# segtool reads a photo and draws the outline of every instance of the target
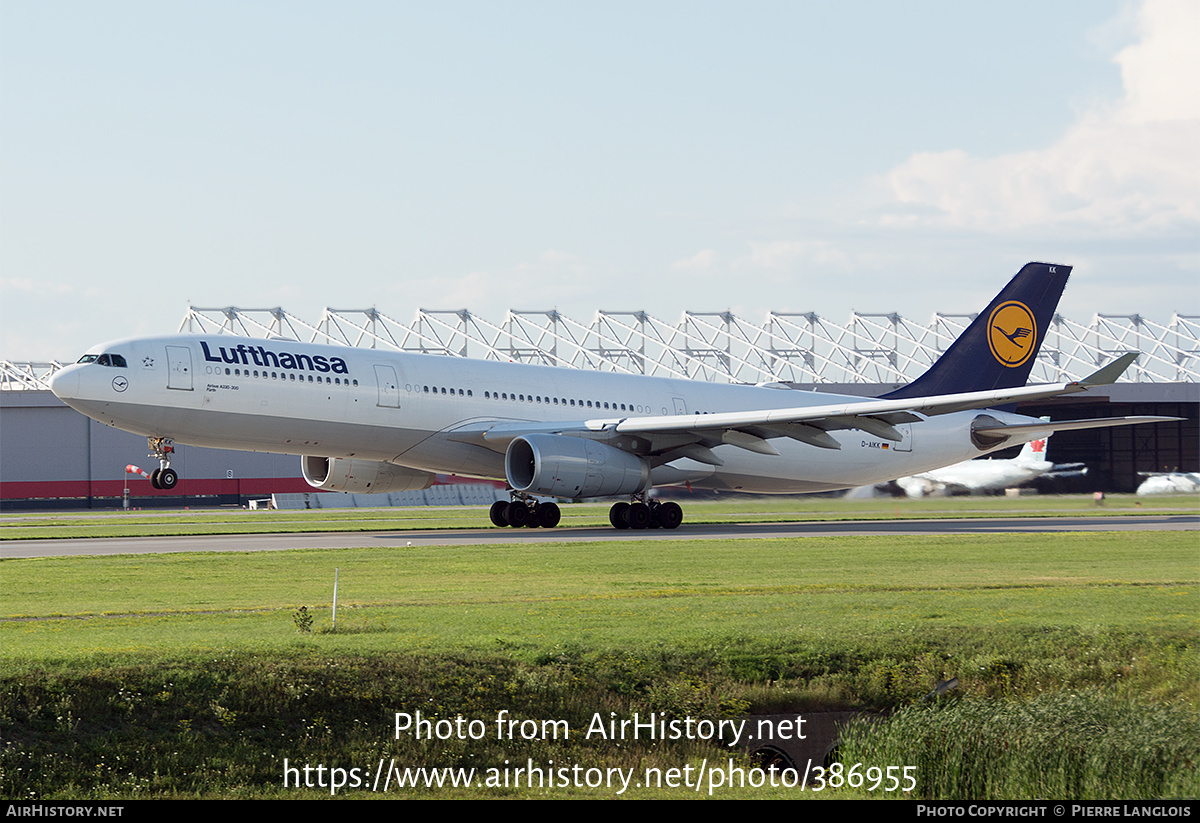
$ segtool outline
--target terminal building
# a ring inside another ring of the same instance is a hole
[[[267,337],[678,378],[756,384],[862,396],[878,396],[918,377],[975,317],[935,314],[929,324],[917,324],[896,314],[854,314],[843,325],[814,314],[771,314],[755,325],[730,313],[686,313],[672,325],[641,312],[598,312],[588,324],[555,312],[510,312],[497,324],[466,311],[422,311],[406,326],[375,310],[328,310],[312,325],[280,309],[225,309],[188,308],[178,331]],[[9,509],[240,505],[282,494],[317,495],[302,478],[298,456],[205,449],[178,444],[171,464],[183,478],[173,491],[152,490],[149,480],[126,467],[156,468],[143,437],[106,427],[63,405],[46,387],[51,374],[80,353],[60,362],[24,363],[0,360],[0,508]],[[1019,413],[1063,419],[1134,415],[1174,416],[1184,420],[1159,424],[1059,432],[1049,441],[1049,461],[1087,464],[1088,473],[1054,489],[1063,492],[1133,492],[1149,473],[1200,471],[1200,317],[1176,314],[1164,324],[1135,315],[1098,315],[1086,326],[1056,315],[1029,382],[1054,383],[1082,378],[1127,350],[1142,354],[1118,384],[1018,407]],[[434,489],[390,502],[476,504],[490,500],[477,482],[444,476]]]

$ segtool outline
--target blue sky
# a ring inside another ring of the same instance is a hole
[[[671,322],[684,310],[732,310],[757,323],[767,310],[814,311],[842,322],[851,311],[898,311],[921,321],[935,312],[976,312],[1029,259],[1075,265],[1060,311],[1084,323],[1096,313],[1139,313],[1164,323],[1175,312],[1200,312],[1200,3],[1167,0],[989,4],[946,2],[347,2],[0,2],[0,358],[72,359],[93,343],[133,334],[174,332],[187,305],[281,306],[315,323],[322,309],[374,307],[407,322],[416,308],[468,309],[498,322],[507,309],[557,308],[586,322],[596,309],[644,309]]]

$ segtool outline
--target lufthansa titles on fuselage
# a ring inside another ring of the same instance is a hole
[[[275,368],[326,373],[345,374],[350,373],[345,360],[339,357],[328,357],[318,354],[312,355],[273,351],[263,346],[249,346],[245,344],[239,344],[235,347],[217,346],[219,355],[214,355],[206,341],[200,343],[206,362],[236,365],[250,365]]]

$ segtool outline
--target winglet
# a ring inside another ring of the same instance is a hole
[[[1139,356],[1140,352],[1127,352],[1109,364],[1090,375],[1078,381],[1076,385],[1085,386],[1107,385],[1114,383],[1135,360]]]

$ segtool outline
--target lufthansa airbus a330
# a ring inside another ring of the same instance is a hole
[[[651,488],[675,485],[759,493],[803,493],[863,486],[942,467],[1061,430],[1161,421],[1175,418],[1133,417],[1051,422],[1012,413],[1017,401],[1051,397],[1114,382],[1137,355],[1129,352],[1081,382],[1024,386],[1069,274],[1071,267],[1032,263],[1026,265],[925,374],[897,391],[872,399],[767,387],[700,382],[224,335],[180,335],[123,340],[98,346],[53,376],[50,389],[64,402],[97,421],[147,437],[159,465],[150,478],[155,488],[174,489],[179,479],[170,465],[173,444],[300,455],[304,478],[317,489],[370,493],[426,488],[437,472],[507,481],[512,501],[494,503],[490,515],[496,525],[554,527],[560,519],[558,505],[537,498],[622,498],[610,508],[610,521],[616,528],[679,527],[684,515],[679,504],[652,499]]]

